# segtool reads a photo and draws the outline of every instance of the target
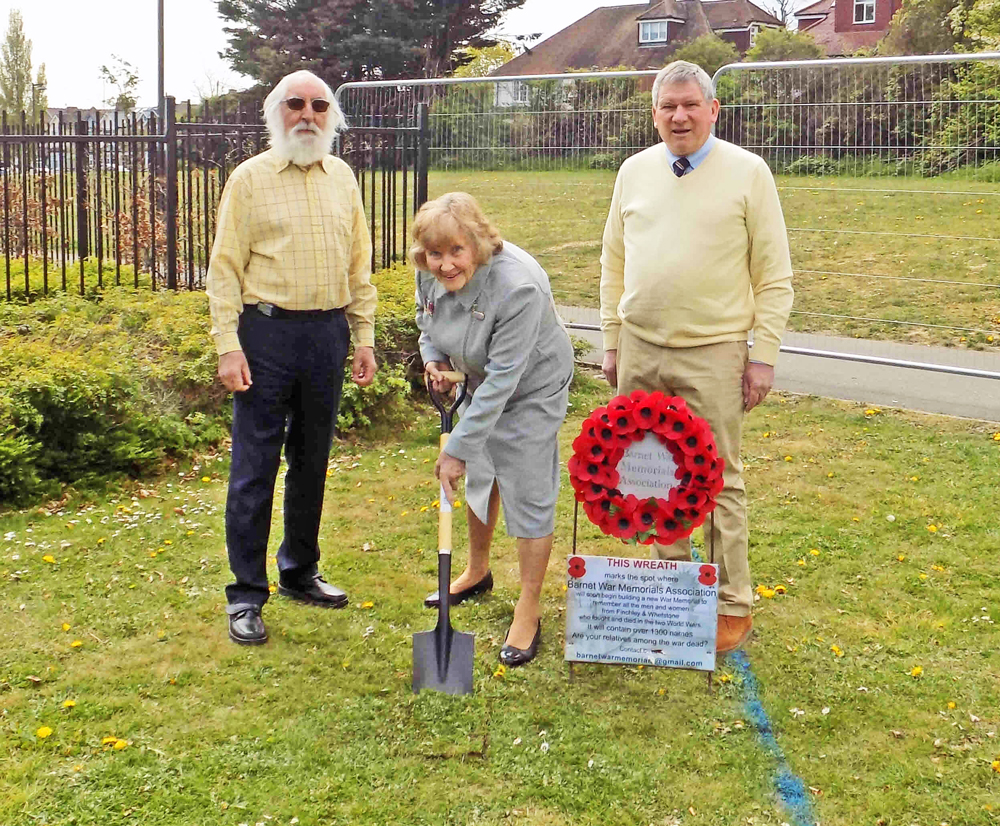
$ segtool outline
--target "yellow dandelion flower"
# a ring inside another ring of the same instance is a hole
[[[395,500],[395,496],[394,495],[390,495],[387,497],[388,501],[393,501]]]
[[[157,552],[155,551],[150,551],[149,553],[149,557],[155,559],[157,555]]]
[[[926,580],[929,576],[925,573],[919,573],[918,578],[922,581]]]
[[[211,481],[211,478],[208,476],[204,476],[200,479],[203,483],[207,483]]]
[[[71,699],[67,699],[62,703],[62,707],[68,709],[72,708],[76,706],[76,701]]]
[[[568,591],[568,586],[565,584],[562,585],[562,589],[565,593],[565,591]]]
[[[923,670],[922,666],[917,665],[912,668],[910,674],[913,677],[918,677],[922,674]]]
[[[342,662],[342,667],[344,670],[348,670],[350,666],[350,660],[346,660]]]
[[[796,564],[799,566],[804,566],[806,565],[806,561],[804,558],[800,558],[797,562]]]
[[[950,710],[954,710],[956,707],[956,703],[953,701],[949,701],[947,704],[947,708]]]
[[[400,513],[401,517],[404,517],[408,515],[409,514],[409,510],[405,510]]]
[[[1000,759],[991,762],[991,769],[995,772],[1000,773]]]
[[[493,673],[493,677],[499,679],[503,678],[505,676],[506,670],[505,666],[501,663]]]
[[[872,409],[866,409],[865,411],[865,415],[867,416],[871,416],[875,415],[875,411]]]
[[[927,528],[928,532],[933,533],[937,532],[938,528],[936,525],[932,524],[927,526]]]
[[[74,772],[79,772],[83,770],[83,766],[80,764],[75,764],[72,768],[73,773]]]
[[[994,336],[992,335],[988,335],[986,339],[988,341],[986,342],[992,343],[994,340]]]
[[[51,564],[55,564],[56,562],[55,558],[51,555],[47,554],[42,557],[43,562]]]
[[[856,517],[852,517],[852,521],[855,522],[860,522],[860,518]]]
[[[436,499],[432,502],[431,506],[435,508],[439,508],[440,506],[440,500]]]
[[[787,587],[781,584],[777,584],[774,588],[775,593],[781,595],[787,593]]]
[[[71,642],[70,647],[73,648],[77,648],[82,647],[83,643],[79,640],[75,640]]]
[[[453,506],[456,509],[461,508],[463,504],[461,500],[457,499],[456,499]]]
[[[106,736],[102,738],[101,743],[103,745],[107,745],[115,743],[119,739],[115,736]]]
[[[420,509],[420,513],[423,513],[428,511],[430,507],[426,506],[422,506]]]
[[[932,570],[939,572],[943,572],[945,570],[943,566],[936,564],[935,564],[931,566]]]
[[[756,593],[760,594],[764,593],[763,592],[766,588],[766,586],[762,584],[759,584],[755,590]]]
[[[775,591],[770,588],[765,588],[760,592],[761,596],[767,599],[772,599],[775,595]]]
[[[63,623],[61,627],[64,632],[70,630],[71,626],[71,625],[67,623]]]
[[[97,545],[103,545],[106,541],[106,537],[102,537],[97,540]]]
[[[904,554],[900,554],[898,555],[897,556],[897,561],[901,562],[905,561],[906,557]]]
[[[366,609],[373,608],[374,606],[374,602],[372,601],[367,601],[362,603],[361,607],[362,609]]]
[[[188,530],[185,535],[187,536],[191,536],[194,535],[194,531],[192,530]]]
[[[793,460],[792,456],[788,455],[787,454],[784,458],[784,461],[787,462],[792,462]]]
[[[121,739],[117,739],[113,745],[113,749],[119,751],[125,749],[129,745],[128,741]]]
[[[664,688],[660,688],[657,693],[660,696],[664,696],[665,694],[666,693]]]
[[[828,478],[832,478],[834,477],[834,473],[832,472],[828,472],[827,476]]]
[[[814,549],[810,549],[809,554],[813,556],[817,556],[821,555],[819,549],[813,548]]]
[[[274,584],[270,584],[268,587],[269,593],[274,594],[277,590],[277,586]]]
[[[995,432],[992,437],[994,441],[1000,441],[1000,432]]]
[[[163,630],[161,629],[157,631],[157,637],[160,641],[161,640],[165,639],[167,633]]]
[[[166,545],[170,545],[172,544],[172,540],[166,539],[168,540],[164,540],[164,544]]]
[[[723,674],[719,676],[718,681],[721,683],[729,683],[732,679],[731,675],[727,674]]]

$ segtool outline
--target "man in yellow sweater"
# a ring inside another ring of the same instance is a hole
[[[652,91],[654,125],[663,142],[626,159],[619,172],[603,237],[601,289],[601,317],[605,352],[603,370],[610,383],[625,395],[636,389],[683,396],[694,413],[708,420],[725,463],[724,487],[717,499],[713,539],[720,576],[717,651],[721,655],[739,647],[750,637],[752,593],[748,556],[746,501],[740,456],[743,415],[762,401],[773,385],[773,367],[793,298],[791,265],[785,225],[772,175],[763,159],[710,134],[720,108],[707,73],[694,64],[676,60],[658,73]],[[669,546],[653,545],[653,555],[665,559],[690,559],[688,540]],[[747,339],[753,331],[752,359]]]

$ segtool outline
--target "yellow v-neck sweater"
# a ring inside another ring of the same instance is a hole
[[[762,159],[730,143],[717,139],[707,157],[698,167],[679,179],[671,170],[664,145],[659,143],[625,160],[619,172],[603,237],[601,288],[601,317],[605,350],[616,350],[621,324],[640,339],[660,346],[681,348],[748,339],[749,330],[754,330],[753,360],[774,365],[793,298],[791,265],[785,225],[772,175]]]

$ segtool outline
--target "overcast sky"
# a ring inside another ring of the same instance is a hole
[[[139,105],[156,105],[157,88],[157,0],[0,0],[0,25],[5,34],[11,9],[20,9],[26,35],[32,42],[32,59],[34,72],[43,61],[46,65],[48,102],[50,106],[100,106],[114,92],[101,81],[100,65],[111,64],[113,54],[135,66],[140,78]],[[225,88],[242,88],[251,82],[233,72],[217,54],[227,46],[222,20],[217,16],[215,0],[165,0],[165,90],[179,100],[196,99],[220,83]],[[508,14],[501,28],[502,34],[513,35],[540,33],[547,37],[600,6],[629,5],[633,0],[526,0],[523,7]]]

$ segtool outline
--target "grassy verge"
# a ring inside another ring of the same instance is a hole
[[[796,302],[789,328],[797,331],[977,348],[1000,347],[1000,303],[995,286],[1000,250],[1000,213],[993,185],[946,175],[938,178],[876,178],[779,176],[777,180],[789,234],[795,276]],[[479,199],[504,236],[533,253],[549,273],[558,303],[594,307],[599,306],[600,244],[615,175],[611,170],[562,172],[432,172],[431,197],[453,189],[466,190]],[[936,328],[910,326],[907,321],[940,326]]]
[[[410,693],[410,635],[434,624],[420,600],[435,585],[436,489],[431,477],[438,424],[429,411],[385,444],[338,444],[331,459],[322,536],[325,574],[352,595],[349,608],[331,613],[275,598],[264,611],[272,639],[263,649],[239,649],[226,639],[222,588],[228,580],[222,519],[228,459],[221,453],[109,496],[0,515],[0,636],[0,823],[6,824],[427,824],[776,824],[792,821],[776,800],[773,757],[760,746],[743,701],[742,673],[724,664],[716,694],[707,694],[703,675],[665,670],[584,666],[569,683],[561,652],[564,560],[570,549],[573,503],[565,484],[558,509],[557,544],[544,594],[544,641],[537,663],[499,675],[495,660],[516,599],[516,557],[512,541],[498,536],[492,563],[498,586],[490,597],[455,610],[455,626],[476,633],[475,695],[459,698]],[[1000,443],[989,425],[794,397],[773,397],[749,419],[745,453],[752,512],[752,565],[757,583],[788,591],[759,599],[749,654],[773,730],[791,768],[806,784],[817,820],[828,826],[1000,823],[1000,775],[990,764],[1000,757],[1000,633],[997,629],[995,479],[1000,471]],[[582,523],[578,543],[586,553],[633,554]],[[562,437],[565,448],[600,395],[578,394]],[[461,510],[455,527],[459,563],[464,546]]]

